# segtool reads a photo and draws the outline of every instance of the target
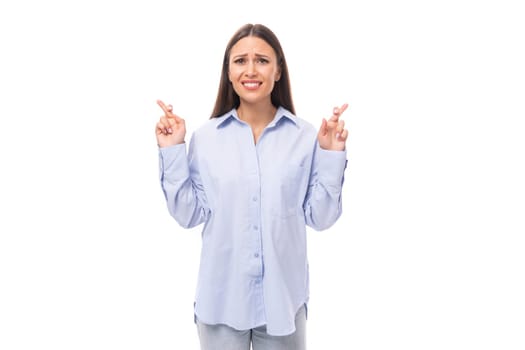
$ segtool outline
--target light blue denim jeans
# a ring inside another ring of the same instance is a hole
[[[297,313],[295,320],[296,331],[292,334],[285,336],[273,336],[266,333],[266,326],[263,326],[248,330],[237,330],[225,325],[220,324],[216,325],[210,325],[202,323],[197,319],[196,323],[201,346],[201,350],[250,350],[250,344],[253,350],[306,350],[306,311],[304,305]]]

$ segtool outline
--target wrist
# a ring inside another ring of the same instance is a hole
[[[160,148],[164,148],[173,146],[186,143],[185,142],[185,140],[183,140],[179,142],[172,142],[168,143],[164,142],[158,142],[157,145]]]

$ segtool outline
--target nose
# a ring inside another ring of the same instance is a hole
[[[250,76],[254,76],[256,73],[256,67],[254,62],[250,60],[247,65],[246,70],[246,75]]]

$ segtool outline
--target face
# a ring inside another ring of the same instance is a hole
[[[228,76],[236,93],[239,95],[241,103],[253,103],[266,102],[271,103],[271,95],[275,82],[279,80],[280,76],[280,71],[276,55],[272,47],[265,41],[257,37],[249,36],[238,41],[230,50],[229,69]]]

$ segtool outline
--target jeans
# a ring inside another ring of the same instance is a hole
[[[296,331],[290,335],[282,336],[273,336],[266,333],[266,326],[263,326],[247,330],[237,330],[223,324],[211,325],[205,324],[197,320],[197,328],[201,346],[201,350],[250,350],[250,343],[253,350],[306,350],[306,311],[304,305],[297,313],[295,320]]]

